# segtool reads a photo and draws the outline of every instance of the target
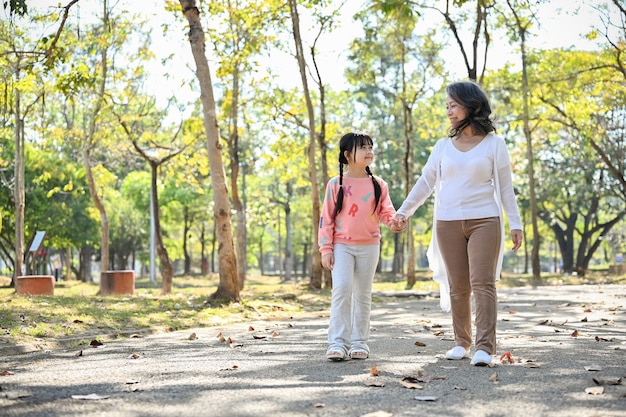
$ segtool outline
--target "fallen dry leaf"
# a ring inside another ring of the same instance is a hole
[[[0,376],[3,376],[14,375],[14,373],[10,371],[6,370],[4,370],[0,372]]]
[[[109,396],[103,396],[93,393],[92,394],[86,395],[72,395],[71,397],[72,399],[89,400],[96,400],[107,399],[111,397]]]
[[[254,331],[255,330],[253,326],[249,326],[248,332],[249,331]]]
[[[518,313],[515,311],[509,311],[508,313],[512,315],[514,315]]]
[[[257,335],[256,334],[252,336],[254,337],[252,338],[257,339],[263,339],[267,338],[267,336]]]
[[[616,377],[609,377],[605,378],[592,378],[594,382],[598,385],[620,385],[622,381],[622,378]]]
[[[365,414],[359,417],[392,417],[393,415],[394,414],[385,411],[379,410],[371,413]]]
[[[575,331],[571,333],[570,336],[573,337],[577,337],[581,334],[577,331],[579,330],[573,330]]]
[[[385,411],[379,410],[371,413],[365,414],[359,417],[392,417],[393,415],[394,414]]]
[[[555,323],[551,320],[545,319],[539,322],[540,325],[546,325],[556,327],[565,325],[568,321],[569,320],[565,320],[563,323]]]
[[[230,337],[226,340],[228,340],[228,343],[232,345],[234,342],[232,338]]]
[[[424,389],[422,385],[417,384],[417,379],[412,377],[404,377],[400,382],[400,384],[407,388],[412,389],[420,389],[418,390]]]
[[[379,376],[379,371],[378,371],[376,366],[375,365],[371,367],[370,371],[370,375],[373,376]]]
[[[417,381],[421,382],[426,383],[430,382],[434,380],[444,380],[448,377],[444,376],[431,375],[429,376],[425,376],[417,378]]]
[[[272,333],[272,337],[276,337],[280,335],[280,333],[276,331]]]
[[[10,400],[15,400],[17,399],[30,397],[32,394],[25,392],[9,392],[11,393],[7,393],[5,397],[6,398]]]
[[[139,359],[142,357],[138,354],[134,353],[129,356],[129,359]]]
[[[433,335],[436,336],[440,336],[445,334],[446,333],[442,330],[440,331],[434,332]]]
[[[325,406],[325,404],[323,403],[317,403],[313,405],[315,409],[316,408],[324,408]]]
[[[197,336],[195,332],[193,334],[192,332],[188,339],[191,340],[196,340],[197,338]]]
[[[98,347],[103,345],[103,343],[95,339],[90,342],[90,346],[94,347]]]
[[[595,395],[600,395],[604,393],[604,387],[602,386],[596,386],[594,387],[589,387],[585,389],[585,393]]]
[[[601,371],[602,369],[603,368],[598,365],[593,364],[593,365],[586,366],[583,368],[587,371]]]
[[[515,362],[515,361],[512,357],[511,352],[506,352],[500,356],[500,362],[503,364],[514,364]]]
[[[219,341],[223,343],[227,341],[226,340],[220,333]]]
[[[540,368],[541,366],[541,365],[535,362],[526,362],[521,366],[528,368]]]
[[[416,395],[415,400],[422,401],[435,401],[439,398],[438,397],[432,396],[417,396]]]
[[[364,384],[368,386],[380,387],[384,387],[384,383],[381,381],[376,379],[370,378],[368,378],[368,379],[364,381]]]
[[[425,347],[426,345],[425,343],[418,341],[417,342],[416,340],[415,345],[421,347]]]
[[[583,317],[585,318],[581,319],[581,322],[588,322],[588,318],[587,317]]]
[[[490,381],[495,383],[499,381],[497,372],[496,372],[492,374],[489,378]]]

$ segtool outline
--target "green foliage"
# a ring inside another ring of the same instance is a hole
[[[3,3],[3,9],[9,9],[11,15],[15,14],[21,16],[25,16],[28,12],[28,8],[26,0],[5,0]]]
[[[173,258],[182,258],[185,229],[193,262],[212,250],[213,215],[203,118],[197,103],[185,106],[174,96],[165,107],[146,86],[154,56],[145,21],[114,6],[106,23],[101,16],[68,20],[55,49],[54,65],[46,68],[37,57],[51,45],[59,15],[39,14],[22,0],[7,0],[3,4],[18,24],[0,21],[0,38],[5,46],[0,57],[0,165],[2,173],[0,248],[8,264],[15,231],[11,183],[13,179],[15,90],[19,89],[22,98],[24,131],[28,146],[26,228],[28,237],[41,228],[48,230],[48,243],[60,250],[65,247],[98,246],[99,215],[87,192],[84,165],[88,153],[98,193],[104,200],[110,218],[111,250],[121,266],[133,256],[145,260],[148,243],[150,179],[148,163],[133,149],[132,140],[158,160],[177,148],[184,151],[159,167],[157,180],[164,239]],[[277,260],[285,245],[285,208],[291,210],[293,249],[300,263],[311,244],[311,208],[307,153],[307,112],[300,87],[284,87],[282,78],[297,71],[296,63],[286,63],[280,74],[270,74],[266,64],[292,48],[291,28],[284,2],[266,1],[206,2],[199,5],[211,23],[206,47],[214,68],[225,161],[239,164],[238,190],[246,203],[249,263],[254,269]],[[377,156],[373,172],[389,182],[392,201],[397,208],[406,195],[406,186],[417,179],[435,141],[446,135],[448,124],[443,105],[444,87],[461,57],[450,58],[446,48],[458,46],[443,24],[425,21],[432,6],[408,0],[374,0],[359,13],[345,76],[350,87],[340,90],[328,84],[323,74],[340,71],[340,66],[321,67],[318,75],[309,61],[310,74],[325,85],[327,159],[330,177],[337,174],[336,146],[340,135],[350,130],[366,130],[375,137]],[[544,220],[539,226],[543,240],[556,241],[555,224],[572,234],[567,238],[572,251],[581,244],[583,233],[591,234],[588,253],[598,232],[585,231],[585,221],[596,226],[619,216],[624,202],[619,173],[623,173],[624,74],[618,69],[624,43],[621,35],[609,43],[603,28],[589,28],[586,36],[604,46],[596,51],[564,50],[529,50],[530,110],[538,198]],[[484,79],[498,117],[498,132],[505,136],[511,154],[520,204],[524,210],[528,205],[527,150],[520,120],[523,112],[520,69],[511,62]],[[299,3],[303,21],[312,22],[305,32],[307,53],[325,54],[316,32],[332,37],[340,22],[333,2],[308,1]],[[484,0],[477,3],[490,8],[489,31],[493,43],[503,42],[498,36],[508,30],[504,43],[509,47],[520,38],[506,4]],[[462,38],[470,37],[476,2],[456,0],[449,3]],[[429,241],[432,209],[430,200],[415,213],[416,247],[424,247]],[[530,37],[537,30],[528,8],[542,2],[510,1]],[[401,164],[408,137],[411,145],[412,166],[406,181]],[[394,235],[383,231],[384,257],[392,256]],[[182,64],[182,55],[159,66],[172,75]],[[164,5],[180,20],[180,3],[170,0]],[[320,115],[320,90],[312,87],[316,116]],[[612,3],[598,5],[598,11],[608,18]],[[183,70],[179,83],[187,85],[192,75]],[[26,60],[8,51],[33,51]],[[239,105],[236,133],[232,106]],[[169,36],[178,36],[173,26],[165,28]],[[103,78],[104,53],[109,67]],[[572,227],[563,222],[575,218]]]
[[[93,216],[90,211],[90,200],[86,187],[86,181],[82,167],[64,160],[53,154],[44,153],[33,149],[26,154],[26,181],[28,185],[26,191],[26,216],[29,220],[26,225],[26,236],[33,236],[37,230],[46,230],[46,245],[58,248],[75,247],[81,247],[87,245],[98,246],[97,231],[97,224],[98,218]]]

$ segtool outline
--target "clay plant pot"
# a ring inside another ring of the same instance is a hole
[[[25,276],[18,276],[15,283],[16,293],[22,295],[54,295],[55,280],[53,275],[29,275]]]
[[[114,270],[110,271],[102,271],[101,276],[100,295],[134,295],[135,287],[135,274],[133,270]]]

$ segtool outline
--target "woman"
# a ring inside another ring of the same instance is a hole
[[[478,84],[470,81],[451,83],[447,88],[446,110],[450,123],[449,136],[437,142],[418,180],[395,216],[397,228],[405,228],[407,219],[435,191],[433,239],[429,251],[429,263],[434,272],[434,279],[440,282],[442,296],[441,305],[446,311],[452,310],[452,320],[456,346],[445,353],[447,359],[458,360],[468,357],[472,340],[472,323],[471,296],[473,292],[476,309],[476,326],[475,353],[470,364],[480,366],[490,365],[496,350],[497,295],[496,283],[501,271],[504,246],[504,224],[502,209],[506,213],[509,223],[514,252],[518,250],[522,241],[522,226],[513,188],[510,161],[504,140],[495,133],[489,101],[485,92]]]

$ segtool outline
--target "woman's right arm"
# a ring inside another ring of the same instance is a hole
[[[397,211],[397,219],[401,216],[405,218],[412,216],[415,211],[419,208],[432,193],[435,186],[437,175],[437,169],[439,169],[439,155],[443,141],[443,140],[438,141],[430,155],[420,177],[401,206]]]

